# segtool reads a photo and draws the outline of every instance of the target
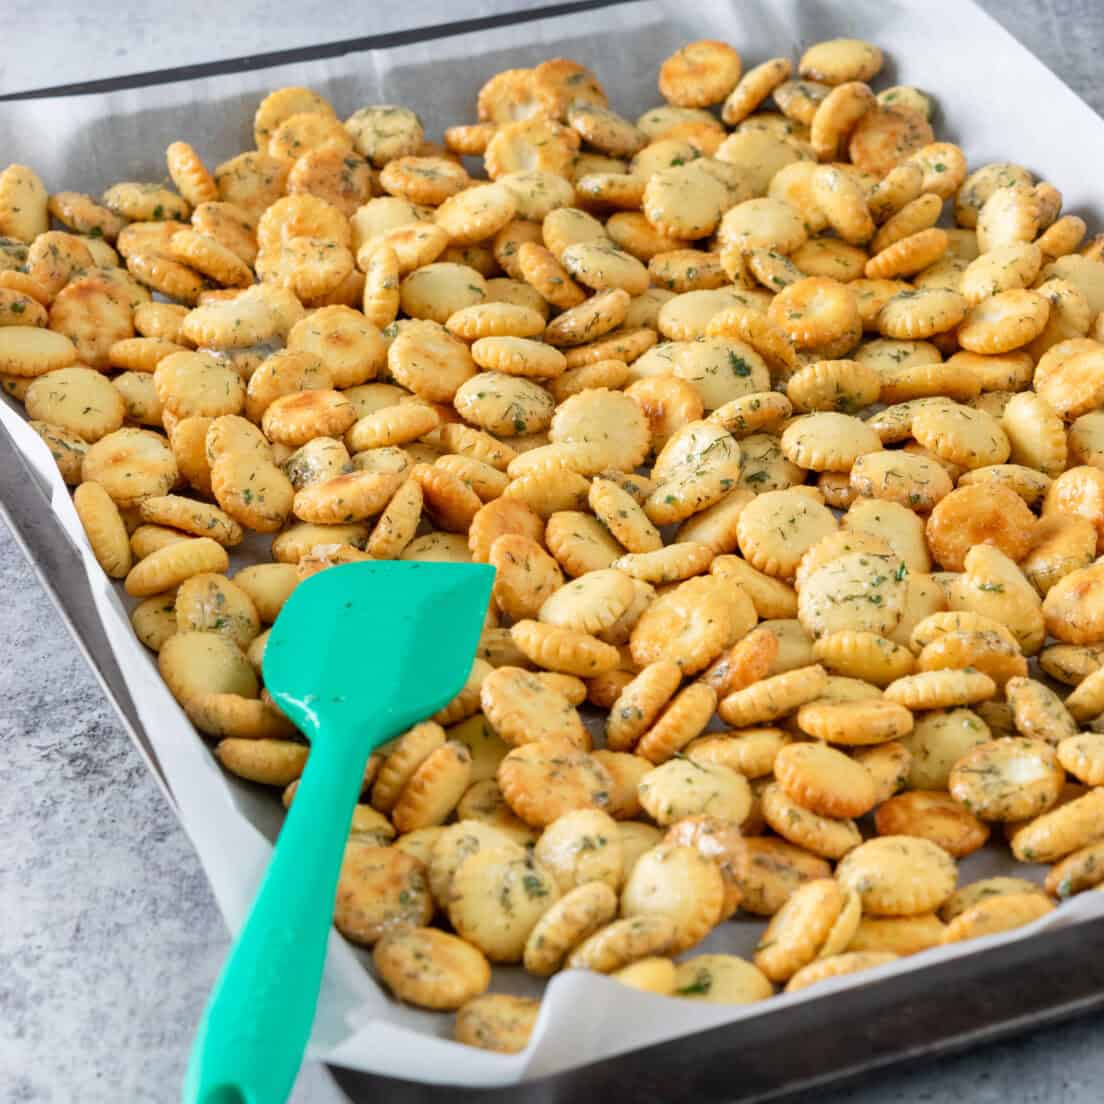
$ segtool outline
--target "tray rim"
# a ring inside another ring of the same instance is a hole
[[[571,1100],[607,1100],[614,1092],[634,1101],[710,1104],[761,1104],[768,1101],[809,1099],[802,1094],[830,1085],[834,1087],[899,1066],[912,1066],[1104,1010],[1104,916],[1029,938],[985,948],[961,959],[933,964],[908,976],[872,979],[865,987],[827,991],[808,1003],[769,1011],[741,1023],[727,1024],[524,1082],[525,1099],[541,1104]],[[478,1088],[453,1084],[431,1085],[332,1067],[330,1073],[353,1101],[368,1100],[385,1091],[390,1104],[509,1104],[517,1095],[518,1085]],[[940,1030],[944,1023],[952,1027],[955,1015],[982,1009],[989,1014],[963,1031]],[[1033,975],[1034,988],[1024,993],[1023,972],[1045,961],[1049,974],[1041,982]],[[1035,994],[1037,1007],[1019,1013],[1016,1001]],[[906,1039],[910,1017],[929,1034]],[[1065,999],[1056,995],[1068,987],[1078,993]],[[810,1048],[794,1047],[795,1037],[810,1042]]]
[[[73,561],[73,578],[86,587],[86,582],[77,551],[50,509],[50,500],[5,427],[0,423],[0,514],[37,581],[50,601],[116,716],[141,755],[163,795],[175,811],[176,803],[171,786],[151,746],[135,709],[127,686],[100,624],[89,593],[86,606],[78,609],[75,617],[72,607],[63,602],[54,581],[48,573],[42,558],[35,555],[35,549],[43,543],[30,527],[21,524],[9,504],[13,499],[41,523],[48,523],[54,530],[52,552]],[[36,494],[41,502],[29,505],[24,499]]]
[[[110,92],[178,82],[337,57],[347,54],[427,42],[497,28],[639,2],[643,0],[573,0],[567,2],[377,34],[343,39],[311,46],[291,48],[211,62],[153,70],[113,77],[0,94],[0,103],[68,96],[100,95]]]

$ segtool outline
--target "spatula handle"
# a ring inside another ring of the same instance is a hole
[[[313,1022],[332,919],[337,881],[352,814],[360,791],[368,749],[376,744],[363,730],[354,735],[327,731],[325,740],[316,740],[250,915],[235,942],[201,1020],[188,1067],[183,1094],[184,1104],[283,1104],[292,1089]]]

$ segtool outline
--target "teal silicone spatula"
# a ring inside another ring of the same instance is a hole
[[[309,758],[253,908],[233,947],[201,1020],[182,1092],[185,1104],[282,1104],[291,1091],[311,1029],[326,952],[341,861],[368,756],[373,749],[444,706],[462,688],[473,662],[495,571],[486,565],[413,562],[364,563],[329,568],[301,583],[284,606],[269,636],[263,663],[265,685],[280,707],[312,741]]]

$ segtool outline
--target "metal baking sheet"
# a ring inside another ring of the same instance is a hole
[[[548,1100],[630,1090],[634,1099],[758,1100],[893,1061],[967,1045],[1104,1003],[1100,972],[1086,967],[1104,946],[1104,920],[1094,919],[853,988],[832,986],[800,1003],[767,1008],[753,1017],[527,1081],[526,1091]],[[170,800],[173,796],[109,644],[80,556],[50,506],[50,493],[4,433],[0,442],[0,500],[21,544]],[[7,97],[31,102],[182,84],[172,103],[187,103],[190,82],[196,82],[198,97],[205,82],[226,74],[252,74],[280,66],[285,72],[260,82],[282,82],[288,66],[451,39],[513,25],[524,35],[527,24],[614,8],[628,29],[636,13],[642,26],[656,18],[657,5],[620,0],[557,5],[509,15],[265,56]],[[785,50],[831,31],[865,33],[883,42],[876,23],[901,5],[855,4],[864,18],[842,18],[843,4],[778,4],[767,23]],[[517,1088],[477,1089],[459,1085],[426,1085],[342,1070],[338,1078],[358,1100],[382,1089],[392,1099],[501,1097]],[[563,50],[602,68],[595,42],[573,32],[563,40]],[[970,155],[1025,154],[995,146],[998,134],[1010,134],[1008,118],[998,118],[995,104],[992,148],[967,147]],[[1047,983],[1024,992],[1022,967],[1046,959]],[[509,55],[492,52],[482,70],[467,75],[463,97]],[[1037,148],[1036,168],[1047,165],[1054,138],[1034,133],[1023,144]],[[685,14],[690,25],[701,26],[726,5],[706,4]],[[935,50],[924,61],[931,70],[928,86],[938,88],[947,63]],[[1063,108],[1088,110],[1042,69],[1051,97],[1064,92]],[[1091,200],[1091,187],[1061,178],[1082,210]],[[159,121],[152,115],[134,119],[138,131]],[[1010,39],[992,23],[994,38],[1008,50]],[[796,1054],[792,1039],[818,1040]],[[949,16],[950,4],[923,5]],[[548,40],[525,49],[550,53]],[[396,97],[409,95],[410,71]],[[748,15],[730,5],[735,24]],[[964,4],[975,26],[980,13]],[[635,82],[634,96],[643,95],[643,83]],[[649,106],[629,101],[625,109]]]

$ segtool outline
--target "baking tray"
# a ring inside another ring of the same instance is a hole
[[[615,1093],[642,1102],[773,1100],[887,1067],[948,1054],[1104,1008],[1104,918],[1092,919],[853,989],[835,992],[752,1018],[525,1082],[524,1097],[537,1101],[595,1099]],[[50,509],[49,490],[26,463],[5,429],[0,425],[0,511],[125,728],[132,737],[171,804],[174,799],[104,633],[78,551]],[[583,0],[405,31],[338,41],[311,47],[82,83],[0,95],[0,102],[66,95],[93,95],[411,44],[623,4],[632,0]],[[507,1101],[519,1096],[517,1084],[484,1089],[444,1084],[429,1085],[329,1066],[337,1082],[353,1101],[384,1094],[388,1101]]]

